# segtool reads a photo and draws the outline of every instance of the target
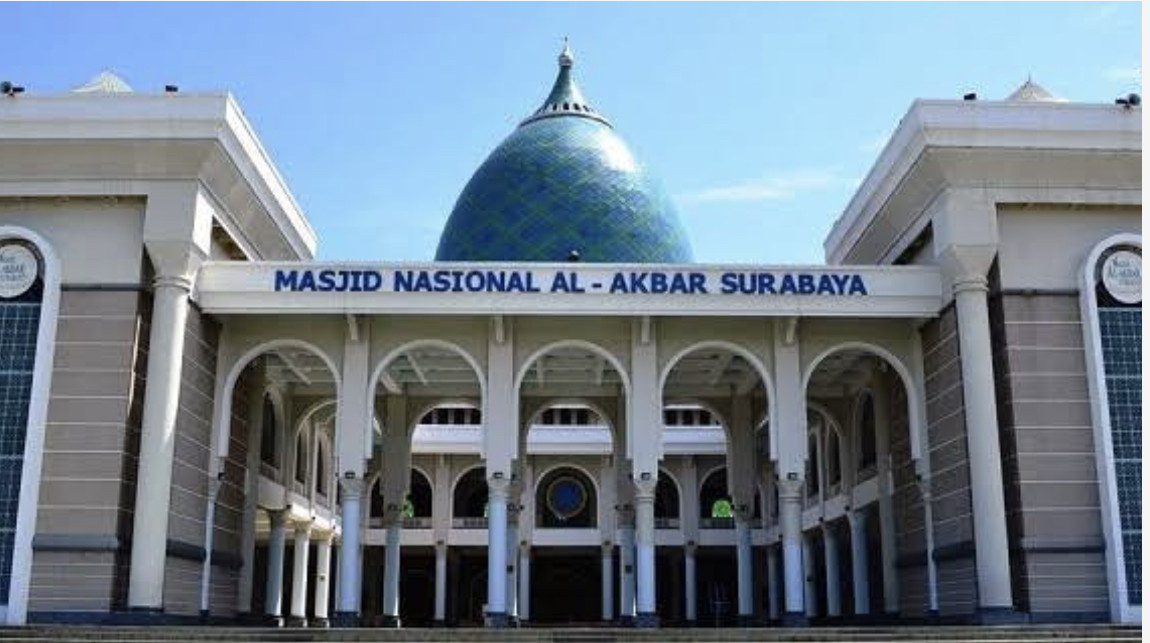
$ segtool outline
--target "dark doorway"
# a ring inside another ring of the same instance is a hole
[[[450,624],[461,626],[482,626],[484,622],[487,588],[487,561],[486,548],[472,547],[454,547],[449,550],[448,559],[447,600],[447,616]]]
[[[599,550],[590,548],[566,548],[535,548],[532,553],[531,568],[531,622],[543,624],[567,624],[597,622],[601,620],[601,566]]]
[[[426,627],[433,624],[434,616],[435,586],[435,564],[434,549],[425,547],[403,549],[401,564],[400,593],[400,616],[404,626]]]
[[[699,547],[697,551],[697,612],[699,626],[730,626],[735,624],[737,609],[737,573],[736,556],[732,547]]]

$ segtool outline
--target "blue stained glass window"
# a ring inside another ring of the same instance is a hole
[[[1141,451],[1141,334],[1142,312],[1140,307],[1100,307],[1099,312],[1099,333],[1103,356],[1115,476],[1128,597],[1129,604],[1141,605],[1141,486],[1142,474]]]
[[[22,297],[12,300],[0,299],[0,604],[8,604],[12,562],[23,466],[24,452],[41,308],[38,291],[35,297]]]

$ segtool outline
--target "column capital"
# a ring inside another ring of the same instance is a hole
[[[171,288],[180,290],[185,293],[190,293],[194,285],[194,281],[192,277],[188,275],[159,275],[153,278],[152,284],[154,289]]]
[[[497,498],[506,501],[509,496],[511,481],[501,473],[497,473],[487,478],[489,497]]]
[[[956,295],[967,292],[978,292],[985,293],[989,292],[988,281],[986,277],[980,274],[966,274],[958,276],[953,279],[953,291]]]
[[[635,499],[637,503],[642,502],[654,502],[656,488],[657,486],[657,477],[649,473],[645,473],[638,477],[634,477],[632,481],[635,487]]]
[[[298,538],[305,538],[310,537],[313,525],[312,520],[308,520],[304,521],[296,521],[293,526],[294,526],[295,536]]]
[[[363,497],[365,491],[366,483],[364,479],[360,477],[349,478],[345,477],[339,479],[339,484],[344,497],[359,499]]]
[[[796,474],[788,474],[788,477],[782,477],[777,480],[780,501],[785,500],[801,500],[801,498],[804,481],[802,477]]]
[[[291,511],[287,508],[281,508],[279,509],[272,509],[266,510],[270,523],[273,527],[286,525],[288,516]]]
[[[614,543],[610,541],[605,541],[600,545],[601,553],[601,557],[609,557],[613,555],[614,547]]]
[[[695,557],[698,547],[697,543],[693,540],[687,542],[683,547],[684,553],[689,557]]]

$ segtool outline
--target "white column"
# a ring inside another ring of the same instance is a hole
[[[697,622],[697,592],[696,545],[692,542],[684,546],[685,606],[685,617],[689,624],[693,624]]]
[[[506,542],[507,536],[507,509],[509,480],[501,474],[496,474],[500,477],[488,477],[488,572],[487,617],[488,625],[492,627],[504,627],[508,625],[506,584],[507,552]]]
[[[751,513],[749,507],[736,512],[735,525],[737,576],[737,588],[738,596],[737,601],[738,617],[744,623],[753,617],[754,609],[753,564],[753,553],[749,517]]]
[[[898,614],[901,609],[900,605],[898,571],[896,566],[897,554],[896,529],[894,512],[889,430],[890,426],[889,397],[888,382],[880,376],[873,391],[874,412],[875,416],[880,542],[883,582],[883,609],[888,616]]]
[[[987,299],[987,281],[980,275],[969,275],[955,281],[954,290],[958,329],[963,390],[963,401],[967,438],[974,523],[979,606],[983,610],[1008,610],[1013,608],[1001,459]]]
[[[275,620],[279,620],[282,615],[283,591],[283,571],[286,543],[286,510],[277,510],[268,512],[270,525],[265,596],[265,614]]]
[[[447,558],[448,549],[445,543],[441,542],[436,544],[435,549],[435,589],[434,622],[438,625],[444,624],[446,620]]]
[[[530,575],[531,553],[531,549],[529,543],[519,549],[519,563],[518,567],[519,579],[519,616],[520,622],[528,621],[530,617],[531,579]]]
[[[201,615],[208,615],[210,611],[210,590],[212,571],[212,552],[214,544],[214,527],[217,497],[221,484],[221,480],[217,478],[210,478],[209,481],[205,520],[205,538],[204,542],[205,556],[202,568],[200,605]]]
[[[814,555],[813,544],[810,536],[803,534],[801,538],[801,550],[804,572],[804,598],[805,614],[808,618],[816,616],[817,598],[817,588],[815,574]]]
[[[780,500],[780,528],[782,536],[782,546],[785,595],[783,621],[786,626],[805,624],[806,604],[805,597],[804,548],[801,523],[801,480],[795,479],[778,480]]]
[[[831,525],[824,523],[822,530],[824,546],[826,595],[827,617],[838,617],[842,615],[841,596],[840,551],[837,537]]]
[[[357,626],[359,622],[360,598],[362,583],[362,538],[361,524],[362,510],[361,505],[364,492],[364,479],[358,478],[341,478],[342,494],[341,514],[342,526],[342,537],[339,556],[339,583],[338,608],[335,616],[340,626]]]
[[[601,620],[608,622],[614,618],[614,607],[613,586],[614,582],[613,563],[613,545],[608,541],[601,546]]]
[[[333,534],[329,532],[322,535],[316,543],[316,563],[313,614],[313,626],[326,627],[328,623],[330,586],[331,560]]]
[[[654,538],[654,497],[657,480],[654,472],[644,472],[635,481],[636,561],[637,565],[636,586],[636,626],[641,627],[658,627],[658,617],[656,610],[655,545]]]
[[[290,614],[292,626],[302,627],[306,625],[306,612],[308,585],[308,560],[309,556],[311,523],[297,523],[294,533],[292,590]]]
[[[629,524],[623,524],[619,526],[620,542],[620,568],[619,572],[620,580],[620,619],[626,622],[634,619],[636,614],[635,591],[635,557],[634,528]]]
[[[518,594],[517,553],[519,548],[518,539],[518,529],[519,511],[516,503],[513,499],[509,504],[508,519],[507,550],[507,615],[513,621],[518,618]]]
[[[402,520],[398,509],[391,509],[388,523],[385,529],[385,552],[383,606],[383,618],[385,627],[400,627],[400,588],[401,556],[401,540]]]
[[[137,479],[146,483],[137,484],[133,523],[128,604],[135,611],[162,611],[168,525],[176,425],[178,411],[189,293],[192,287],[192,278],[183,276],[160,276],[155,279],[149,345],[147,379],[144,395]]]
[[[768,612],[769,618],[773,621],[777,621],[780,617],[781,605],[780,596],[781,586],[778,559],[779,553],[779,547],[770,545],[767,549],[767,557],[768,601]]]
[[[866,615],[870,613],[870,602],[868,577],[869,572],[868,541],[865,511],[853,510],[847,513],[850,528],[852,567],[852,585],[854,601],[854,615]]]
[[[937,615],[939,610],[937,584],[937,567],[934,557],[934,540],[932,495],[929,478],[918,481],[922,498],[924,514],[925,549],[927,576],[928,604],[928,612],[933,615]]]

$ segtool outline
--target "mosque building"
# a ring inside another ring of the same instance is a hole
[[[316,235],[235,99],[229,94],[141,93],[108,72],[69,94],[41,94],[4,84],[0,103],[0,618],[7,623],[273,623],[296,627],[392,627],[619,623],[640,627],[862,623],[1141,622],[1141,110],[1136,95],[1112,103],[1063,102],[1030,80],[1006,100],[916,100],[824,240],[825,265],[699,265],[671,199],[573,78],[574,58],[565,48],[551,93],[480,165],[457,199],[431,262],[316,261]]]

